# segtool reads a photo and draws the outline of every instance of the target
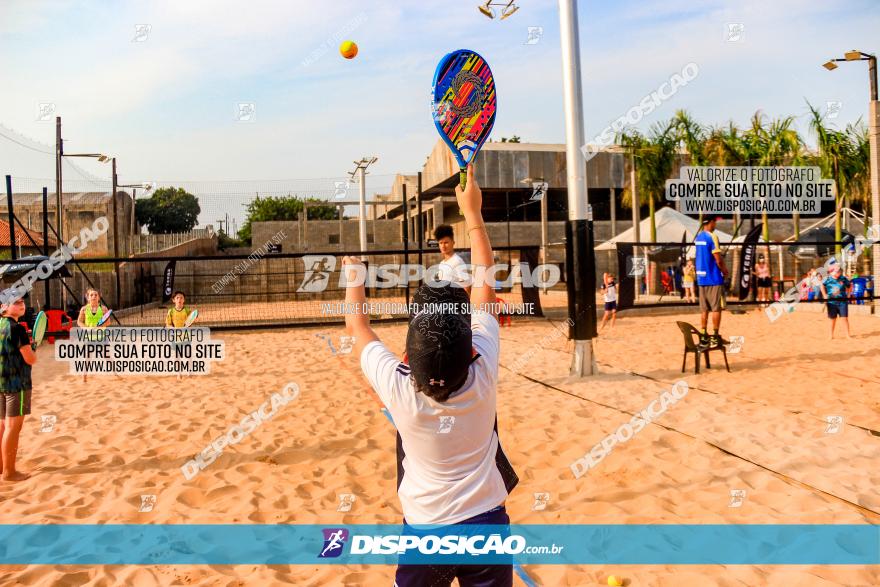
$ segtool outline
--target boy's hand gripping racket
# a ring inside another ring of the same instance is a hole
[[[466,184],[466,166],[472,162],[490,134],[494,124],[496,111],[496,95],[494,79],[486,61],[474,51],[463,49],[448,53],[439,63],[434,76],[432,108],[434,122],[442,138],[451,149],[460,167],[460,184],[463,189]]]

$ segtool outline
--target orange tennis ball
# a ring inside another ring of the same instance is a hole
[[[357,44],[352,41],[343,41],[340,46],[340,52],[343,57],[347,59],[351,59],[355,57],[358,52],[358,48]]]

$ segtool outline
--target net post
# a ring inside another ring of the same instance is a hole
[[[43,238],[43,254],[48,258],[49,254],[48,237],[48,188],[44,186],[42,189],[42,212],[43,220],[42,224]],[[49,279],[44,280],[44,289],[45,295],[44,308],[49,308],[51,305],[51,289]]]
[[[406,183],[402,182],[403,208],[403,234],[404,256],[404,264],[408,266],[409,244],[409,225],[408,220],[409,208],[407,196]],[[410,299],[410,287],[409,280],[407,277],[405,284],[405,301],[408,307]]]

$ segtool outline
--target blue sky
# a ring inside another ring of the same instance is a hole
[[[36,120],[39,102],[51,102],[63,119],[67,151],[103,151],[118,156],[122,181],[202,181],[338,178],[351,169],[353,159],[376,154],[375,185],[388,185],[394,173],[418,171],[437,138],[429,111],[429,90],[435,65],[444,52],[465,46],[481,52],[495,71],[499,108],[493,137],[520,135],[525,141],[557,143],[564,141],[557,3],[549,0],[518,0],[520,10],[505,21],[490,20],[477,12],[477,0],[361,1],[287,1],[85,2],[12,0],[0,6],[0,49],[6,87],[0,95],[0,123],[40,143],[54,143],[54,123]],[[643,129],[684,107],[705,124],[745,123],[758,108],[769,116],[795,115],[806,133],[806,100],[823,108],[829,100],[843,103],[835,123],[841,126],[867,114],[867,65],[847,63],[830,73],[820,64],[853,48],[875,53],[880,49],[880,1],[809,2],[789,0],[711,0],[707,1],[649,0],[579,2],[586,136],[590,138],[689,62],[698,63],[700,75],[637,125]],[[21,175],[25,150],[7,148],[0,172]],[[335,40],[340,33],[360,44],[360,55],[350,62],[340,58]],[[255,103],[255,121],[236,121],[237,103]],[[543,26],[543,38],[536,45],[525,45],[528,26]],[[728,23],[743,24],[741,41],[727,41]],[[151,26],[146,40],[134,43],[136,23]],[[317,179],[300,185],[332,190],[332,182]],[[87,171],[106,177],[107,169],[84,162]],[[49,157],[42,177],[53,178],[54,168]]]

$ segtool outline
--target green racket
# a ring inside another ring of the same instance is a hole
[[[32,332],[33,338],[32,348],[35,350],[42,343],[45,338],[48,324],[48,319],[44,311],[40,311],[35,318]]]
[[[197,319],[199,314],[197,309],[193,309],[189,314],[184,324],[184,327],[187,328],[191,326]]]

